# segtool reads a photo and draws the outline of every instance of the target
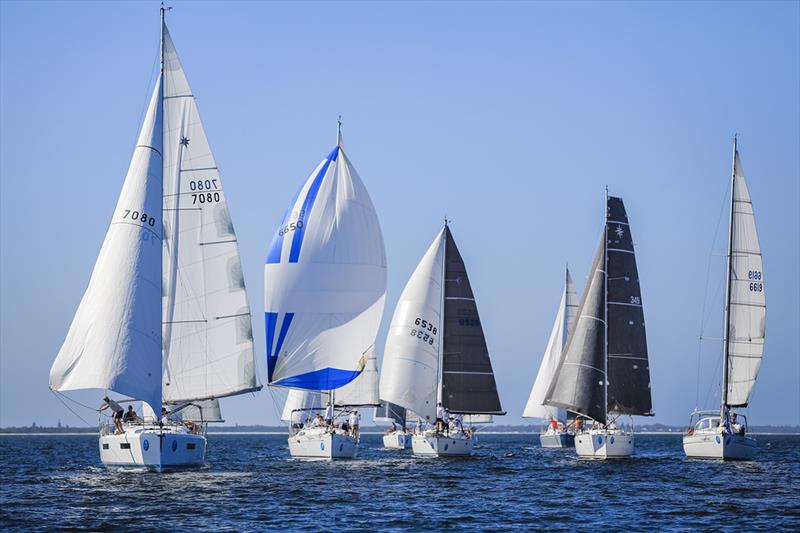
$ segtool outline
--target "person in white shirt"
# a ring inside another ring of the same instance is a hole
[[[354,410],[349,417],[348,423],[350,430],[351,435],[358,439],[359,435],[360,415],[357,410]]]
[[[334,410],[333,404],[329,401],[326,407],[324,418],[325,423],[329,426],[333,426]]]
[[[445,422],[445,410],[440,401],[437,405],[436,416],[436,427],[437,431],[443,431],[444,426]]]
[[[311,422],[310,427],[315,428],[320,427],[321,423],[321,415],[317,414],[313,419]]]

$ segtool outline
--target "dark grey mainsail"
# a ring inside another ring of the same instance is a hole
[[[387,401],[381,401],[381,404],[375,408],[375,413],[374,417],[376,420],[380,419],[393,421],[398,425],[405,428],[407,412],[405,408],[403,407]]]
[[[545,404],[563,408],[602,422],[606,423],[605,374],[605,287],[606,282],[605,269],[605,232],[604,230],[593,262],[588,286],[584,292],[573,329],[570,333],[553,380],[545,398]]]
[[[502,410],[489,355],[476,304],[463,260],[450,231],[446,225],[445,246],[443,339],[442,358],[442,403],[451,413],[474,414],[505,414]]]
[[[631,415],[652,415],[649,367],[644,318],[638,272],[628,219],[622,198],[609,197],[606,228],[607,242],[607,289],[608,357],[607,368],[608,384],[607,399],[608,411]]]

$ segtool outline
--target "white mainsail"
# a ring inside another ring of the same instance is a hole
[[[567,269],[564,289],[554,324],[529,398],[523,413],[523,417],[560,420],[566,421],[566,409],[550,406],[544,404],[546,394],[557,370],[559,359],[576,316],[578,307],[578,301],[573,282],[568,269]]]
[[[57,391],[97,388],[106,389],[144,401],[156,410],[161,406],[162,331],[161,327],[162,233],[162,85],[157,81],[138,139],[121,193],[87,288],[50,372],[50,388]]]
[[[388,333],[380,382],[380,395],[382,399],[405,408],[428,420],[435,420],[436,414],[439,366],[438,359],[441,326],[444,254],[445,250],[445,227],[434,240],[411,276],[404,289],[397,304]],[[426,324],[432,324],[430,332]],[[425,334],[418,335],[425,328]]]
[[[164,313],[164,400],[171,403],[208,398],[218,398],[257,389],[251,319],[237,241],[218,170],[202,125],[195,100],[166,27],[164,33]]]
[[[265,313],[269,380],[271,384],[308,390],[327,391],[340,388],[357,378],[367,365],[363,355],[374,345],[383,312],[386,290],[386,264],[384,244],[377,215],[366,188],[344,152],[340,142],[317,167],[292,200],[274,237],[265,263]]]
[[[728,331],[726,337],[728,344],[727,385],[726,403],[730,406],[747,406],[761,363],[764,347],[766,308],[762,256],[756,228],[754,211],[738,152],[734,147],[733,191],[730,244],[730,278]]]

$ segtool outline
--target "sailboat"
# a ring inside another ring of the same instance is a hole
[[[734,137],[731,182],[731,196],[726,273],[722,370],[722,396],[719,411],[694,411],[691,416],[689,428],[683,438],[683,447],[687,457],[750,460],[758,449],[757,440],[747,435],[747,419],[737,408],[747,408],[756,380],[764,351],[766,306],[762,256],[756,228],[754,210],[737,148],[737,141]]]
[[[463,260],[445,219],[445,224],[430,246],[408,281],[398,302],[387,337],[380,386],[381,398],[415,413],[431,424],[437,419],[437,403],[455,415],[478,414],[503,415],[486,343],[474,296]],[[442,427],[431,427],[415,433],[411,441],[414,454],[429,456],[464,456],[473,454],[474,443],[471,432],[457,427],[449,428],[446,419]]]
[[[333,424],[312,427],[290,428],[289,449],[292,457],[353,458],[357,453],[359,438],[337,421],[359,405],[378,405],[377,380],[374,346],[384,307],[386,290],[386,265],[384,244],[377,215],[367,190],[344,151],[339,121],[336,146],[314,170],[290,203],[269,248],[265,266],[265,313],[269,383],[273,386],[327,394],[327,400],[334,408]]]
[[[176,415],[189,405],[203,406],[200,402],[260,390],[256,381],[251,320],[236,238],[217,167],[211,152],[194,97],[165,24],[163,6],[161,10],[161,67],[123,186],[88,286],[50,373],[51,390],[104,389],[142,402],[143,420],[113,431],[102,425],[99,445],[101,461],[107,465],[144,466],[155,469],[170,466],[201,465],[204,461],[206,442],[203,428],[157,417],[163,406]]]
[[[617,420],[621,415],[653,416],[647,345],[639,279],[630,227],[623,199],[606,195],[606,210],[604,227],[573,328],[570,332],[553,380],[545,397],[546,405],[570,410],[593,421],[592,427],[577,433],[575,437],[575,451],[580,457],[609,458],[629,457],[634,451],[634,436],[632,430],[618,427]]]
[[[406,409],[400,406],[386,401],[382,401],[375,411],[374,422],[390,423],[392,426],[385,431],[383,438],[384,447],[390,449],[406,449],[411,447],[412,441],[412,435],[407,428],[407,417],[408,413]]]
[[[534,383],[522,417],[543,419],[547,422],[547,426],[540,436],[541,446],[547,448],[560,448],[574,446],[574,434],[567,421],[567,412],[564,408],[545,406],[545,396],[555,374],[561,353],[566,343],[569,331],[573,328],[578,307],[577,297],[568,267],[565,273],[565,284],[553,327]]]

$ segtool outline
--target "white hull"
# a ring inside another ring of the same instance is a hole
[[[757,441],[751,437],[735,434],[725,434],[714,431],[696,431],[691,435],[683,435],[683,448],[687,457],[735,460],[751,460],[758,448]]]
[[[618,430],[602,429],[594,429],[592,430],[580,433],[575,436],[575,449],[578,456],[582,457],[602,459],[615,458],[626,458],[632,456],[634,449],[634,434]]]
[[[383,440],[384,447],[390,449],[402,449],[411,448],[412,444],[412,434],[398,430],[384,435]]]
[[[323,428],[304,429],[289,437],[288,442],[291,457],[334,459],[341,458],[352,459],[356,457],[358,449],[358,441],[355,437],[339,433],[332,433]]]
[[[541,447],[546,448],[568,448],[574,445],[575,436],[571,433],[561,432],[552,433],[552,432],[540,433],[540,439]]]
[[[101,461],[107,466],[144,467],[156,470],[172,467],[194,467],[203,465],[206,451],[206,438],[202,435],[190,433],[180,426],[166,426],[162,428],[155,426],[127,426],[122,434],[113,434],[101,435],[99,439],[99,449]]]
[[[468,438],[460,434],[450,436],[431,434],[420,434],[412,436],[412,448],[415,455],[436,457],[441,456],[471,456],[473,453],[474,443],[472,438]]]

